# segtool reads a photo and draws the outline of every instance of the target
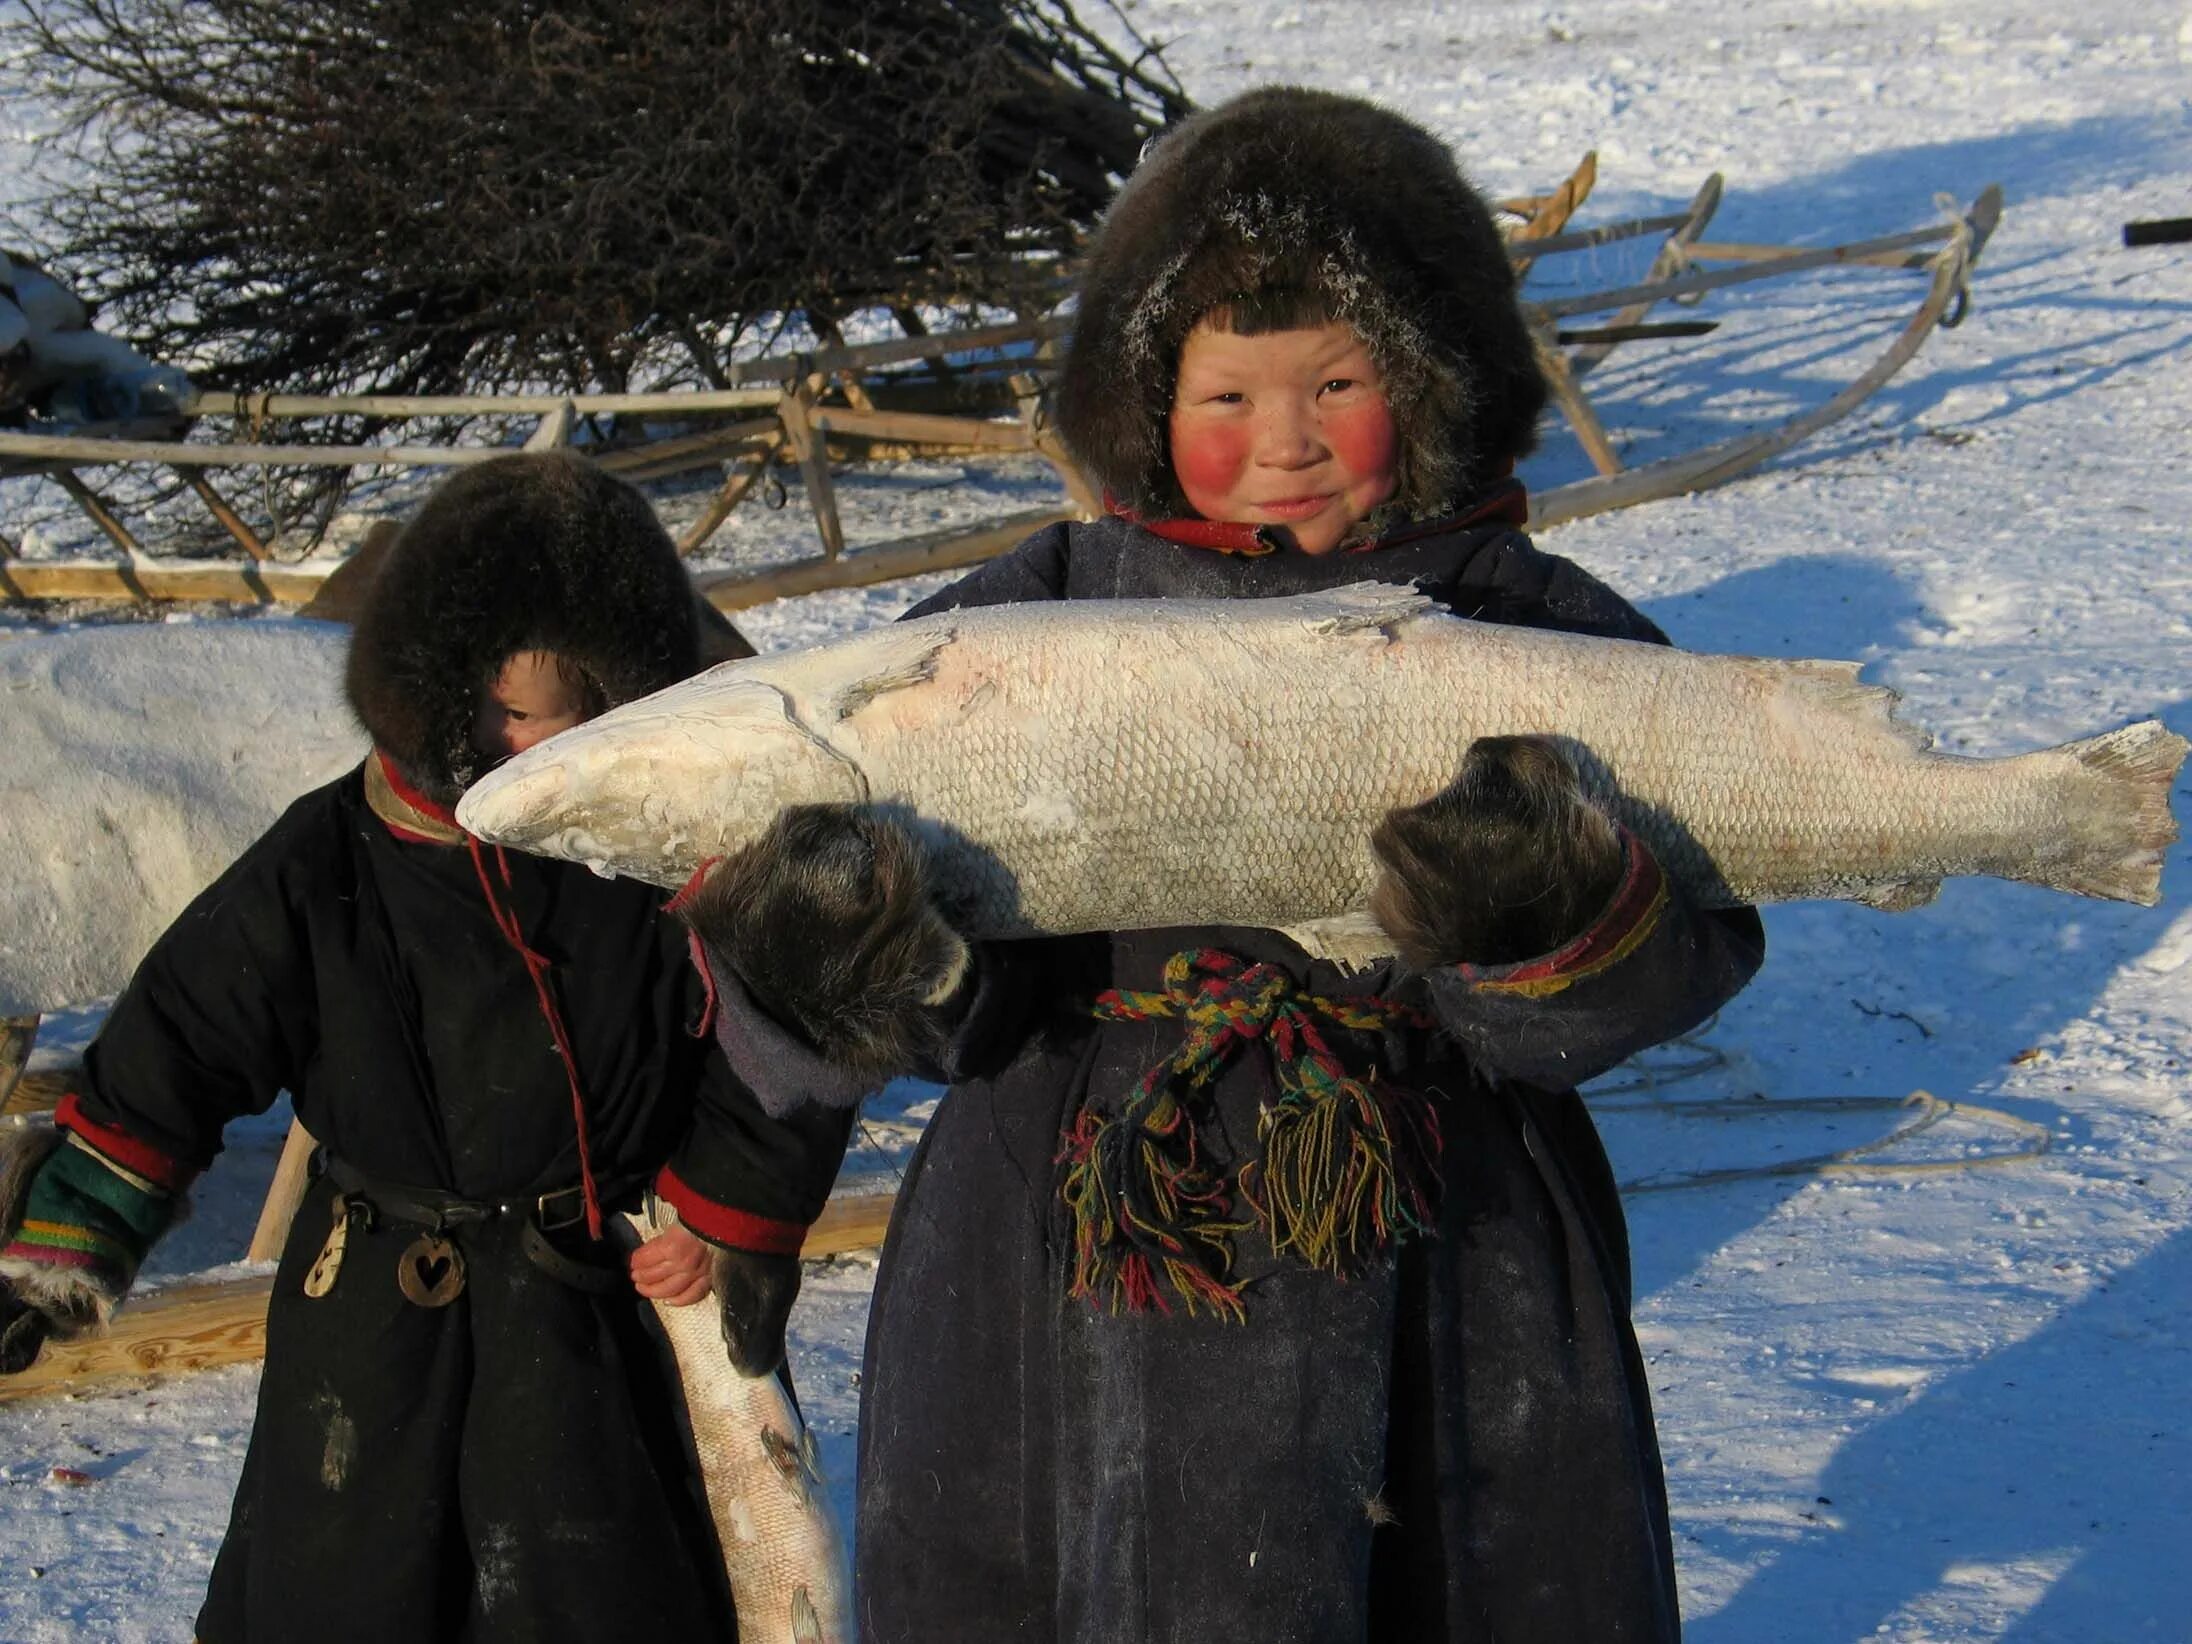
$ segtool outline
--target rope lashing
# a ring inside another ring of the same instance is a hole
[[[1375,1069],[1353,1073],[1327,1035],[1332,1028],[1367,1034],[1433,1025],[1425,1011],[1382,997],[1336,998],[1307,993],[1282,969],[1209,948],[1173,954],[1157,990],[1108,990],[1093,1001],[1092,1014],[1110,1021],[1182,1020],[1183,1041],[1111,1112],[1092,1098],[1064,1138],[1062,1196],[1074,1219],[1075,1257],[1071,1294],[1113,1311],[1168,1310],[1166,1288],[1193,1314],[1203,1307],[1238,1320],[1242,1315],[1239,1287],[1231,1278],[1235,1236],[1253,1226],[1262,1229],[1274,1251],[1340,1277],[1398,1238],[1429,1233],[1436,1220],[1440,1135],[1436,1109],[1426,1096],[1385,1081]],[[1268,1046],[1277,1089],[1258,1117],[1259,1160],[1246,1162],[1230,1180],[1204,1160],[1195,1119],[1208,1091],[1242,1050],[1259,1039]]]

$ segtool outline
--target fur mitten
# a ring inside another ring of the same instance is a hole
[[[1371,837],[1382,871],[1373,893],[1372,911],[1407,963],[1423,971],[1463,963],[1490,966],[1509,964],[1551,952],[1579,934],[1603,911],[1621,883],[1626,857],[1617,826],[1586,797],[1570,759],[1550,737],[1515,736],[1480,739],[1471,746],[1457,781],[1427,802],[1390,812]]]
[[[788,1317],[801,1285],[801,1261],[797,1255],[762,1254],[719,1247],[714,1253],[712,1281],[720,1309],[722,1335],[734,1369],[751,1379],[774,1373],[785,1360]]]
[[[764,1010],[838,1067],[879,1081],[930,1064],[942,1046],[971,963],[970,947],[936,906],[921,845],[902,825],[874,807],[809,804],[787,809],[758,842],[715,868],[701,887],[677,906],[714,965],[729,966]]]
[[[0,1139],[0,1374],[28,1369],[47,1337],[69,1339],[103,1326],[129,1287],[149,1247],[174,1218],[178,1196],[116,1168],[63,1131],[43,1126]]]

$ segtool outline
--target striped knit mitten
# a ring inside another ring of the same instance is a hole
[[[0,1375],[27,1369],[48,1336],[67,1339],[104,1324],[132,1282],[148,1248],[175,1216],[179,1195],[111,1162],[73,1133],[43,1129],[0,1140]]]

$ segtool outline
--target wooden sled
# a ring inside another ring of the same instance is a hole
[[[1525,305],[1542,338],[1562,319],[1612,312],[1613,322],[1595,331],[1564,333],[1580,344],[1570,356],[1542,346],[1540,356],[1555,398],[1599,471],[1597,476],[1533,496],[1530,523],[1540,527],[1674,495],[1708,490],[1741,476],[1850,413],[1901,370],[1937,327],[1958,325],[1968,310],[1971,272],[1999,220],[2003,201],[1999,185],[1988,185],[1966,211],[1935,227],[1820,249],[1704,240],[1701,233],[1720,199],[1721,179],[1714,175],[1679,219],[1642,219],[1541,244],[1537,258],[1672,226],[1647,279],[1633,286]],[[1839,265],[1928,271],[1929,288],[1902,330],[1868,368],[1823,404],[1777,424],[1631,470],[1623,468],[1578,381],[1617,344],[1659,334],[1643,318],[1654,304],[1740,284]]]
[[[780,597],[974,565],[1060,518],[1093,517],[1100,503],[1048,426],[1045,390],[1068,319],[1057,315],[970,331],[929,334],[905,314],[906,337],[743,362],[711,391],[615,395],[422,397],[200,395],[190,409],[200,419],[229,419],[249,437],[220,442],[0,432],[0,475],[49,475],[124,554],[125,560],[24,561],[0,538],[0,599],[212,600],[309,605],[326,581],[328,567],[277,564],[212,484],[207,471],[316,464],[383,469],[486,461],[508,446],[282,444],[265,436],[286,423],[338,415],[386,420],[491,414],[534,419],[528,449],[567,444],[580,417],[605,413],[718,420],[720,426],[607,453],[603,461],[637,480],[721,465],[725,479],[679,545],[693,552],[779,467],[796,470],[817,530],[819,556],[758,569],[700,570],[695,583],[719,610],[732,611]],[[1722,197],[1722,178],[1710,176],[1684,211],[1578,228],[1572,222],[1596,181],[1596,155],[1587,155],[1567,180],[1546,194],[1504,201],[1512,259],[1525,275],[1555,258],[1655,234],[1663,237],[1645,277],[1631,286],[1524,303],[1555,402],[1597,473],[1534,497],[1530,523],[1540,527],[1729,482],[1852,412],[1902,368],[1936,327],[1957,325],[1968,306],[1970,274],[2002,210],[1999,187],[1987,187],[1964,213],[1932,227],[1824,248],[1709,241],[1703,236]],[[1713,330],[1713,319],[1651,320],[1657,304],[1831,266],[1928,272],[1930,285],[1904,329],[1864,372],[1823,404],[1774,425],[1632,469],[1625,467],[1582,383],[1616,347]],[[984,452],[1039,453],[1059,472],[1069,503],[863,548],[846,543],[830,465],[857,455],[962,455]],[[244,559],[155,559],[75,470],[118,463],[156,466],[182,475],[244,550]],[[1016,416],[983,418],[881,408],[876,395],[893,373],[919,361],[941,373],[953,357],[1008,373]]]
[[[507,453],[509,445],[317,444],[274,437],[285,427],[334,416],[401,424],[423,418],[497,416],[531,422],[524,450],[568,446],[582,417],[619,416],[716,425],[601,452],[602,465],[639,483],[707,467],[724,470],[723,482],[678,543],[686,555],[703,548],[739,505],[783,469],[796,472],[817,532],[819,559],[759,569],[705,573],[696,580],[718,610],[732,610],[817,587],[856,585],[976,563],[1053,520],[1093,516],[1099,504],[1049,425],[1043,390],[1052,350],[1066,323],[1054,316],[962,331],[929,334],[909,311],[904,337],[744,361],[726,370],[724,385],[709,390],[619,394],[418,396],[197,394],[186,407],[194,424],[227,421],[239,437],[213,441],[165,436],[141,427],[74,429],[64,433],[0,431],[0,478],[44,477],[58,484],[124,560],[27,561],[0,537],[0,599],[201,600],[308,605],[316,599],[333,567],[282,564],[214,486],[209,471],[312,467],[378,470],[468,466]],[[1070,503],[848,552],[830,468],[833,461],[1023,453],[1041,456],[1056,470]],[[78,470],[102,465],[146,468],[179,475],[244,552],[241,559],[154,557]],[[972,368],[948,364],[953,357],[974,360],[1013,414],[980,416],[894,408],[883,402],[886,387],[903,387],[915,367],[954,372],[962,385]]]

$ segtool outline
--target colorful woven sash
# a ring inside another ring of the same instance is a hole
[[[1342,1277],[1400,1238],[1429,1233],[1436,1220],[1440,1129],[1432,1100],[1381,1078],[1374,1050],[1350,1070],[1328,1030],[1360,1035],[1434,1025],[1426,1012],[1380,997],[1332,998],[1305,992],[1283,968],[1204,948],[1171,956],[1159,991],[1105,991],[1091,1008],[1098,1018],[1123,1022],[1177,1017],[1186,1024],[1179,1050],[1151,1070],[1114,1110],[1091,1097],[1063,1138],[1061,1195],[1074,1220],[1075,1254],[1071,1294],[1112,1311],[1170,1310],[1167,1289],[1192,1315],[1206,1307],[1236,1321],[1244,1315],[1239,1286],[1231,1277],[1236,1235],[1258,1227],[1276,1253]],[[1205,1162],[1197,1128],[1219,1076],[1256,1039],[1267,1044],[1277,1089],[1258,1117],[1259,1156],[1227,1177]]]

